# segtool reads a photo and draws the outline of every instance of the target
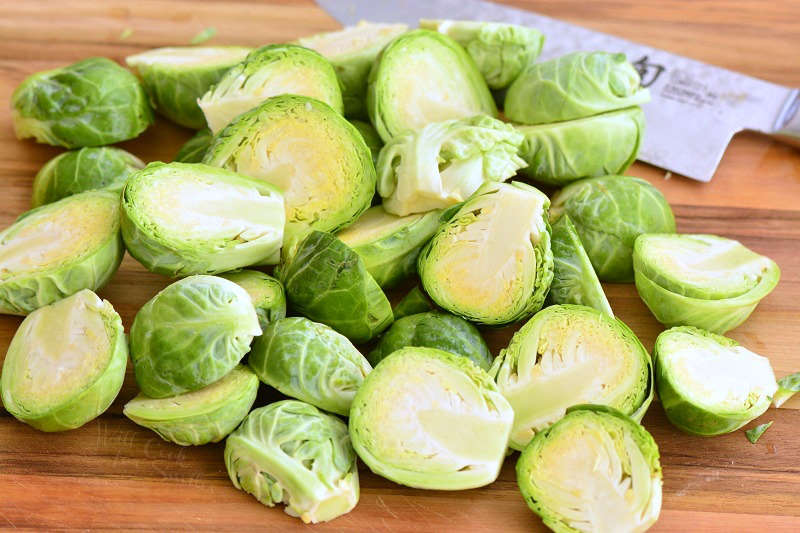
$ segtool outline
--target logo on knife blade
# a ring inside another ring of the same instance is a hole
[[[641,81],[641,87],[646,88],[652,86],[660,76],[666,69],[663,65],[650,62],[648,56],[646,54],[632,64],[640,75]]]

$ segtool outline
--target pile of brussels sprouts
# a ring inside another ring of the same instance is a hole
[[[350,511],[359,502],[358,457],[376,474],[409,487],[458,491],[494,482],[510,449],[519,451],[517,478],[524,499],[547,525],[558,531],[642,531],[655,522],[661,506],[661,471],[656,443],[640,423],[656,392],[671,423],[690,434],[716,435],[736,430],[800,389],[800,374],[776,382],[769,361],[721,334],[741,324],[779,281],[778,265],[734,240],[710,235],[677,234],[673,213],[661,193],[646,181],[622,175],[636,157],[645,125],[640,105],[650,98],[635,69],[620,53],[580,52],[536,63],[545,38],[538,30],[505,24],[424,20],[417,31],[395,24],[369,24],[265,47],[180,47],[151,50],[126,59],[136,75],[107,59],[93,58],[27,78],[11,97],[16,135],[71,149],[45,164],[34,180],[32,208],[0,233],[0,313],[27,315],[11,343],[2,370],[2,403],[13,416],[45,432],[75,429],[101,414],[118,396],[129,357],[141,392],[123,407],[128,419],[181,446],[226,440],[224,458],[232,483],[266,505],[285,504],[286,512],[307,522],[327,521]],[[149,270],[177,279],[140,308],[126,338],[118,313],[94,293],[112,278],[126,251]],[[172,162],[144,162],[111,144],[140,135],[153,121],[152,110],[197,132]],[[631,329],[614,316],[600,282],[634,282],[641,298],[667,330],[658,337],[652,358]],[[494,359],[479,329],[524,322]],[[289,398],[252,411],[260,381]],[[416,276],[420,282],[393,309],[386,292]],[[508,121],[497,119],[499,102]]]

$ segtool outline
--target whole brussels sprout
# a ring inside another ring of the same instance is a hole
[[[352,510],[359,500],[359,487],[356,455],[351,445],[346,425],[335,416],[326,414],[311,405],[296,400],[285,400],[252,411],[237,430],[227,438],[224,455],[228,474],[235,487],[252,495],[264,505],[272,507],[277,503],[286,503],[285,512],[307,523],[317,523],[331,520]]]
[[[152,430],[165,440],[184,446],[205,444],[222,440],[240,424],[250,410],[256,398],[259,382],[257,376],[247,367],[237,366],[221,379],[199,390],[161,399],[152,399],[141,393],[124,405],[123,414],[135,423]]]
[[[381,149],[384,145],[383,141],[370,123],[359,120],[350,120],[350,123],[358,130],[370,151],[374,165],[377,165],[378,157]]]
[[[674,233],[676,228],[674,216],[668,203],[658,189],[644,180],[626,176],[606,176],[577,181],[566,186],[553,196],[550,211],[551,221],[557,219],[563,213],[568,214],[600,280],[610,282],[633,282],[633,249],[636,238],[643,233]]]
[[[109,302],[101,299],[90,290],[85,289],[53,304],[39,308],[25,318],[11,341],[2,367],[2,400],[6,410],[16,418],[42,431],[52,432],[77,428],[98,416],[112,404],[122,386],[128,357],[128,349],[121,320]]]
[[[168,286],[146,303],[137,313],[130,331],[130,350],[137,383],[144,394],[152,398],[164,398],[198,390],[222,378],[236,366],[248,351],[253,337],[261,334],[257,316],[248,294],[233,282],[215,276],[190,276]]]
[[[173,161],[187,163],[201,163],[214,138],[214,136],[207,127],[198,131],[187,141],[180,148]]]
[[[721,334],[742,324],[756,307],[759,301],[771,292],[778,283],[780,270],[775,262],[750,250],[737,241],[711,235],[648,234],[637,238],[633,255],[637,292],[659,322],[667,326],[694,326]]]
[[[37,142],[66,147],[70,149],[88,146],[100,146],[135,138],[153,122],[153,116],[144,91],[134,75],[109,59],[96,57],[83,60],[68,66],[31,75],[18,86],[11,97],[12,119],[17,138],[21,139],[33,137]]]
[[[106,284],[115,273],[123,257],[124,247],[120,232],[120,213],[118,195],[107,191],[87,191],[23,213],[11,226],[0,232],[0,313],[24,315],[40,307],[50,304],[84,289],[96,290]]]
[[[400,35],[384,48],[373,65],[369,76],[367,92],[367,108],[372,123],[383,140],[387,142],[396,135],[421,128],[429,123],[474,116],[480,114],[496,116],[497,110],[490,91],[473,60],[459,44],[443,34],[423,29],[419,29]]]
[[[235,283],[244,289],[248,293],[255,308],[260,327],[263,331],[268,325],[281,319],[286,316],[286,303],[285,292],[280,281],[262,272],[251,270],[241,270],[241,271],[226,273],[219,276]]]
[[[427,296],[419,286],[415,286],[412,290],[407,293],[393,308],[393,315],[395,320],[414,314],[423,313],[434,310],[435,307]]]

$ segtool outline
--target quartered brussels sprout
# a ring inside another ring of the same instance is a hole
[[[509,446],[517,450],[523,450],[534,436],[562,418],[570,406],[585,403],[608,405],[639,421],[651,403],[653,395],[652,366],[649,355],[636,336],[623,322],[593,308],[573,305],[556,305],[543,309],[514,334],[510,343],[495,360],[490,373],[496,381],[500,391],[514,408],[515,418]]]
[[[741,325],[753,311],[761,299],[771,292],[778,283],[780,271],[774,261],[750,250],[737,241],[711,235],[650,234],[639,237],[636,241],[634,252],[634,264],[637,292],[659,322],[667,326],[693,325],[719,334]]]
[[[394,320],[398,320],[406,316],[431,311],[435,309],[435,307],[419,286],[415,286],[412,290],[407,293],[395,306],[393,309]]]
[[[533,28],[511,24],[492,22],[444,20],[428,20],[424,19],[420,21],[420,28],[438,31],[450,37],[463,46],[472,58],[491,89],[503,89],[510,85],[528,65],[533,64],[541,51],[545,38],[541,32]]]
[[[351,223],[369,206],[375,190],[376,178],[369,149],[356,129],[340,115],[322,102],[301,96],[283,95],[266,100],[262,105],[240,116],[218,135],[205,157],[204,162],[271,183],[283,189],[286,207],[287,233],[294,232],[291,228],[310,228],[322,231],[334,231]]]
[[[359,487],[356,455],[351,445],[346,425],[337,417],[323,413],[309,404],[287,399],[252,411],[239,428],[227,438],[224,455],[228,473],[234,486],[254,496],[258,501],[267,506],[284,503],[286,513],[299,518],[307,524],[331,520],[352,510],[359,500]]]
[[[479,367],[488,371],[492,362],[492,357],[488,347],[477,328],[462,318],[445,313],[433,311],[414,314],[397,319],[381,337],[376,347],[367,357],[370,363],[375,366],[392,353],[404,347],[425,347],[434,348],[466,357]]]
[[[366,97],[367,83],[371,67],[381,50],[393,39],[409,29],[405,24],[370,23],[362,21],[357,25],[345,28],[341,30],[298,39],[297,43],[318,52],[324,56],[333,64],[341,86],[345,116],[366,117],[366,110],[364,104]]]
[[[198,163],[202,161],[207,151],[215,137],[207,127],[196,132],[187,142],[183,144],[174,158],[174,162],[193,163]]]
[[[62,431],[79,427],[98,416],[108,408],[116,397],[123,383],[128,355],[128,349],[121,320],[109,302],[101,299],[90,290],[83,290],[55,303],[39,308],[24,319],[10,343],[2,369],[2,400],[6,410],[16,418],[42,431]]]
[[[189,128],[199,129],[206,127],[206,120],[197,102],[230,68],[239,63],[251,52],[251,48],[236,46],[221,46],[211,47],[185,46],[152,49],[126,58],[127,65],[137,71],[153,106],[158,112],[173,122]]]
[[[773,402],[776,408],[780,407],[782,405],[798,392],[800,392],[800,372],[797,372],[782,378],[777,381],[778,388],[773,397]]]
[[[662,493],[662,476],[657,445],[652,437],[643,427],[620,412],[605,406],[584,405],[571,408],[563,419],[547,430],[539,433],[519,457],[516,468],[517,481],[523,496],[530,509],[542,518],[545,525],[558,532],[598,531],[644,532],[657,521],[661,509]]]
[[[706,436],[720,435],[738,429],[765,412],[768,408],[777,389],[776,380],[768,359],[748,350],[732,339],[693,327],[675,327],[661,333],[657,338],[654,350],[656,366],[656,382],[659,398],[669,420],[678,428],[689,433]]]
[[[513,176],[525,163],[517,154],[524,137],[511,126],[491,117],[478,115],[470,118],[433,123],[428,124],[419,130],[394,137],[382,148],[378,161],[378,192],[384,199],[384,208],[390,213],[401,216],[449,207],[465,200],[485,182],[501,182]]]
[[[274,264],[278,262],[283,236],[285,214],[283,197],[277,188],[267,183],[203,164],[171,163],[151,163],[144,169],[131,176],[122,193],[122,234],[129,253],[151,271],[173,277],[195,274],[214,274],[256,264]]]
[[[325,325],[300,317],[292,317],[282,319],[267,326],[262,335],[253,344],[248,360],[250,366],[264,383],[277,389],[285,395],[302,400],[327,411],[346,416],[358,388],[372,368],[364,357],[347,338]]]
[[[417,258],[422,247],[431,237],[439,227],[441,211],[436,211],[400,217],[387,213],[381,205],[369,209],[353,224],[339,232],[336,236],[358,254],[364,261],[367,270],[381,287],[389,287],[416,273]]]
[[[418,261],[418,270],[425,292],[442,308],[475,322],[494,325],[506,324],[526,318],[541,308],[553,277],[553,257],[551,249],[548,216],[549,199],[534,187],[518,182],[484,184],[438,231],[421,252]]]
[[[367,377],[355,397],[350,414],[349,427],[354,449],[372,471],[392,481],[415,488],[449,490],[459,490],[483,486],[491,483],[497,478],[504,459],[514,413],[486,372],[464,357],[432,348],[408,347],[395,352],[381,362]]]
[[[239,366],[217,381],[199,390],[161,399],[152,399],[141,393],[124,405],[123,414],[138,425],[151,429],[165,440],[184,446],[205,444],[222,440],[240,424],[250,410],[256,398],[259,382],[257,376],[247,367]]]
[[[0,232],[0,313],[23,315],[84,289],[95,290],[105,285],[117,270],[125,251],[120,233],[120,212],[118,195],[107,191],[87,191],[23,213],[11,226]]]
[[[372,156],[373,164],[377,165],[378,158],[380,151],[384,144],[377,132],[371,124],[367,122],[359,120],[350,120],[350,122],[358,131],[361,135],[370,151]]]
[[[293,310],[315,321],[326,324],[356,343],[365,342],[382,332],[393,320],[391,306],[387,298],[377,283],[367,271],[365,263],[358,254],[333,235],[314,230],[298,244],[296,251],[286,262],[280,265],[278,275],[284,285],[288,301]]]
[[[611,282],[631,282],[634,276],[632,259],[634,242],[639,235],[646,233],[674,233],[676,227],[672,210],[660,191],[644,180],[625,176],[606,176],[582,180],[569,184],[553,196],[550,210],[551,220],[556,220],[563,213],[567,213],[573,223],[583,245],[600,280]]]
[[[520,148],[520,155],[527,165],[520,172],[537,181],[556,186],[562,186],[582,178],[621,174],[636,160],[644,132],[644,114],[638,106],[585,118],[547,124],[516,127],[526,137]]]
[[[129,175],[145,166],[140,159],[124,150],[113,147],[87,147],[79,150],[65,152],[48,161],[37,174],[33,183],[32,202],[34,208],[78,193],[96,189],[106,189],[118,192],[124,185]]]
[[[15,131],[18,139],[33,138],[38,142],[69,148],[106,145],[134,138],[144,131],[154,120],[144,91],[134,75],[109,59],[96,57],[83,60],[68,66],[31,75],[18,86],[11,97],[12,118]]]
[[[261,334],[256,312],[246,291],[233,282],[215,276],[190,276],[168,286],[146,303],[137,313],[130,331],[130,350],[137,383],[144,394],[152,398],[164,398],[198,390],[220,379],[233,369],[249,350],[253,337]]]
[[[278,321],[286,316],[286,298],[282,284],[275,278],[259,271],[251,270],[243,270],[223,274],[219,276],[239,285],[248,293],[255,308],[261,330],[266,328],[268,324]]]
[[[508,88],[503,109],[506,116],[511,120],[525,124],[542,124],[582,118],[610,111],[638,105],[648,102],[650,98],[649,90],[640,87],[640,75],[622,53],[590,52],[575,52],[558,58],[528,66]]]
[[[197,102],[203,113],[210,129],[216,134],[241,114],[258,106],[270,97],[283,94],[303,95],[325,102],[340,115],[343,111],[342,95],[335,71],[329,61],[313,50],[290,44],[274,44],[262,47],[249,54],[246,59],[228,70],[217,83],[206,92]]]
[[[450,38],[440,33],[422,29],[409,32],[398,37],[385,47],[374,64],[370,73],[367,94],[367,107],[371,121],[381,137],[386,142],[396,135],[421,128],[429,123],[474,116],[480,114],[495,116],[497,112],[493,98],[475,63],[461,46]]]

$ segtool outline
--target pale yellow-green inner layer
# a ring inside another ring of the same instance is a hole
[[[403,24],[379,24],[361,23],[355,26],[346,28],[337,32],[333,32],[298,40],[301,45],[312,49],[329,58],[337,58],[359,52],[365,49],[385,43],[407,30],[407,26]]]
[[[388,213],[380,206],[376,206],[369,209],[352,225],[338,233],[337,237],[350,246],[355,246],[380,240],[403,228],[411,225],[422,218],[423,214],[416,214],[403,217],[399,217]]]
[[[178,69],[188,69],[206,65],[210,66],[232,64],[244,59],[246,55],[250,52],[250,48],[240,47],[169,47],[160,48],[131,56],[126,59],[127,64],[134,67],[143,66],[160,65],[172,67]]]

